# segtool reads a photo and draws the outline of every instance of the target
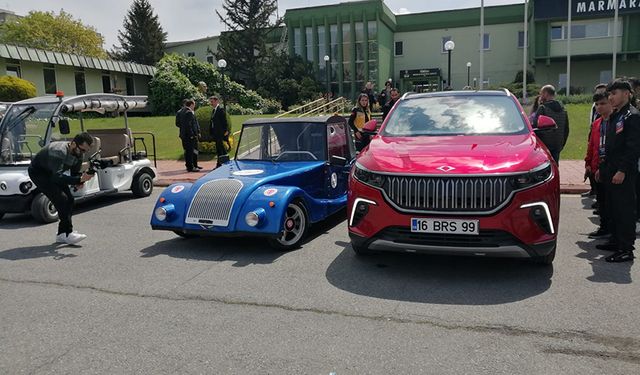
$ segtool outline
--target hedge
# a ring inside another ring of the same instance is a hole
[[[13,102],[26,99],[31,98],[36,96],[36,87],[32,82],[19,78],[6,75],[1,77],[0,78],[0,101]]]

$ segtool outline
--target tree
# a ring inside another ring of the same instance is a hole
[[[84,25],[80,20],[76,20],[70,14],[61,9],[58,15],[52,12],[31,11],[27,16],[10,21],[0,25],[0,42],[47,50],[57,52],[70,53],[95,57],[106,57],[106,53],[103,48],[104,39],[93,27]]]
[[[223,5],[224,15],[216,10],[218,17],[230,30],[221,34],[216,55],[217,60],[224,59],[228,62],[227,68],[234,80],[244,80],[247,86],[251,88],[256,88],[256,68],[267,52],[266,41],[268,32],[275,29],[281,22],[280,18],[272,23],[271,18],[277,9],[277,0],[225,0]]]
[[[110,52],[112,56],[118,59],[135,62],[148,65],[154,65],[163,57],[167,33],[163,29],[159,22],[158,16],[153,13],[153,9],[147,0],[134,0],[124,20],[123,25],[124,30],[118,31],[118,40],[121,47],[115,47],[115,50]]]
[[[304,101],[317,98],[323,90],[322,85],[315,77],[312,63],[304,60],[299,55],[289,56],[285,51],[270,51],[263,61],[256,69],[257,85],[257,91],[261,96],[277,99],[285,110],[291,105]]]

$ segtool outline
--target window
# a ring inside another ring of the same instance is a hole
[[[572,24],[571,29],[571,39],[603,38],[613,36],[613,21],[608,21],[606,22],[594,22],[581,24],[579,23]],[[551,26],[551,40],[565,40],[568,36],[567,24],[562,25]],[[618,36],[622,36],[622,26],[619,24]]]
[[[294,28],[293,32],[294,50],[294,54],[297,55],[302,55],[301,35],[301,31],[300,28]]]
[[[56,79],[55,68],[51,65],[48,64],[44,66],[43,71],[45,87],[45,94],[55,94],[57,90]]]
[[[490,35],[489,33],[485,33],[483,37],[483,50],[489,50],[490,48]]]
[[[561,26],[552,26],[551,29],[551,40],[559,40],[563,39],[563,27]]]
[[[76,71],[75,74],[75,83],[76,95],[83,95],[87,93],[86,90],[85,72],[83,71]]]
[[[111,93],[112,91],[111,84],[111,80],[110,75],[103,75],[102,78],[103,92],[106,93]]]
[[[560,73],[558,77],[558,84],[557,88],[560,89],[565,88],[566,90],[567,82],[567,77],[566,73]]]
[[[21,78],[21,70],[19,65],[7,65],[6,69],[6,73],[9,77],[10,76],[18,78]]]
[[[195,57],[195,52],[188,52],[187,55],[187,57]]]
[[[448,52],[445,50],[445,43],[453,39],[452,38],[451,36],[444,36],[446,37],[442,37],[442,43],[441,48],[443,53],[444,53]]]
[[[397,41],[399,42],[395,42],[395,56],[403,56],[403,42],[401,41]]]
[[[524,42],[524,31],[519,31],[518,34],[518,45],[517,43],[518,48],[524,48],[525,43]],[[527,47],[528,45],[528,40],[527,42]]]
[[[309,61],[313,61],[313,47],[314,49],[313,40],[313,29],[310,27],[306,27],[305,29],[306,43],[305,50],[306,48],[306,60]]]
[[[208,63],[213,64],[214,64],[214,56],[212,55],[207,55],[206,59]]]
[[[134,81],[133,77],[129,76],[128,76],[125,78],[126,90],[127,95],[135,95],[135,88]]]
[[[611,82],[613,77],[612,76],[612,71],[610,70],[606,70],[604,71],[600,71],[600,75],[599,73],[600,78],[599,82]]]

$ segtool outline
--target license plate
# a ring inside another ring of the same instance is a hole
[[[479,220],[442,219],[426,218],[411,218],[411,232],[422,233],[436,233],[472,235],[479,235]]]

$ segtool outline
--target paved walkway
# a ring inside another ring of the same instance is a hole
[[[203,176],[215,167],[215,160],[211,161],[199,162],[200,166],[204,168],[201,172],[187,172],[183,161],[165,160],[159,160],[157,164],[158,176],[155,182],[155,186],[167,186],[176,182],[192,182]],[[561,193],[570,194],[579,194],[589,190],[589,184],[583,182],[584,166],[584,161],[580,160],[561,160],[560,165]]]

